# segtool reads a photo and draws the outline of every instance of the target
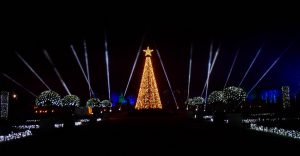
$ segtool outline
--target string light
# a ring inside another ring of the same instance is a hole
[[[31,120],[26,120],[26,123],[31,122],[36,123],[34,122],[39,122],[41,120],[33,119]]]
[[[142,109],[162,109],[162,106],[156,81],[151,60],[151,52],[154,52],[148,46],[146,50],[144,50],[146,59],[145,58],[145,63],[143,71],[142,78],[138,94],[137,103],[136,101],[135,109],[139,110]]]
[[[107,100],[104,100],[101,102],[103,108],[104,107],[112,107],[112,105],[111,101]]]
[[[208,103],[210,104],[217,103],[221,102],[219,103],[225,103],[224,94],[224,92],[222,91],[214,91],[209,95],[208,99]]]
[[[103,120],[101,118],[97,118],[96,121],[99,122]]]
[[[95,107],[101,107],[101,103],[100,99],[96,98],[92,98],[87,101],[87,106],[92,108]]]
[[[296,139],[300,139],[300,132],[295,130],[288,130],[281,128],[275,127],[271,127],[259,126],[256,124],[250,124],[250,129],[258,131],[267,132],[267,133],[271,133],[279,135],[288,137]]]
[[[12,132],[7,135],[0,135],[0,143],[3,142],[11,141],[14,140],[27,137],[32,135],[32,132],[29,130],[27,130],[23,132],[18,132],[16,133]]]
[[[36,99],[36,105],[41,106],[62,106],[62,103],[61,98],[59,94],[53,91],[49,90],[42,92]]]
[[[186,100],[185,103],[187,105],[193,105],[193,98],[190,98]]]
[[[232,105],[236,105],[240,103],[240,102],[244,102],[246,99],[246,92],[241,88],[233,86],[231,86],[226,88],[225,88],[223,92],[224,92],[224,99],[227,104]]]
[[[75,127],[76,126],[81,126],[91,121],[89,120],[91,119],[80,119],[74,122]]]
[[[64,126],[64,124],[62,123],[59,124],[57,123],[53,125],[55,126],[53,127],[58,128],[63,128]]]
[[[82,124],[82,122],[78,121],[79,122],[75,122],[74,125],[77,126],[81,126]]]
[[[41,127],[38,125],[19,125],[17,126],[13,126],[14,128],[21,129],[38,129]]]
[[[283,108],[286,109],[290,107],[290,99],[289,86],[282,86],[281,88],[282,92]]]
[[[66,95],[62,100],[62,101],[63,106],[71,107],[69,106],[75,107],[79,107],[80,103],[80,98],[78,96],[74,95]]]
[[[204,98],[200,97],[194,97],[192,100],[192,105],[199,105],[204,104],[205,101]]]
[[[90,121],[90,119],[80,119],[79,121],[83,123],[86,123]]]
[[[259,116],[274,116],[276,114],[274,113],[261,113],[257,114],[252,114],[250,115],[254,117]]]

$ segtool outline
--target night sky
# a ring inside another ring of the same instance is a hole
[[[237,59],[236,65],[232,72],[228,85],[234,85],[238,84],[258,49],[262,46],[262,52],[242,86],[247,91],[253,86],[263,73],[284,50],[290,45],[289,49],[258,86],[265,89],[279,88],[283,85],[290,85],[293,93],[300,91],[300,63],[299,30],[300,26],[298,14],[290,5],[278,5],[274,7],[253,5],[245,9],[246,3],[242,7],[215,5],[204,6],[182,5],[178,4],[174,6],[166,4],[160,4],[148,6],[126,7],[122,4],[105,6],[105,4],[95,6],[87,5],[52,5],[44,4],[37,7],[8,6],[12,8],[1,12],[1,68],[1,72],[8,74],[32,91],[37,94],[47,89],[43,85],[16,56],[14,52],[18,51],[38,73],[52,89],[63,96],[67,94],[55,74],[51,66],[42,53],[42,49],[47,49],[61,75],[72,93],[78,95],[85,100],[88,95],[88,87],[72,53],[70,47],[71,43],[75,47],[83,65],[84,63],[83,41],[86,39],[89,55],[91,83],[98,97],[102,100],[107,98],[107,88],[104,51],[104,31],[107,35],[110,61],[110,71],[112,92],[119,93],[124,91],[139,47],[144,36],[143,50],[148,46],[159,50],[173,88],[177,93],[179,99],[185,99],[187,87],[189,52],[192,43],[194,52],[191,86],[191,96],[200,96],[206,76],[209,48],[212,41],[215,49],[220,46],[220,53],[211,76],[209,91],[222,89],[236,51],[240,48],[240,54]],[[167,83],[156,54],[152,58],[161,95],[169,96]],[[137,95],[144,58],[142,54],[139,58],[127,95]],[[26,92],[1,75],[0,80],[1,90],[11,90],[32,99]]]

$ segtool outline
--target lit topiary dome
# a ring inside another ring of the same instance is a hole
[[[208,99],[208,103],[210,104],[217,103],[225,103],[224,94],[224,92],[222,91],[214,91],[209,95]]]
[[[90,107],[101,107],[101,103],[100,99],[96,98],[92,98],[87,101],[87,106]]]
[[[62,102],[63,106],[72,107],[79,107],[80,103],[80,98],[78,96],[74,95],[66,95],[62,100]]]
[[[246,93],[242,88],[233,86],[231,86],[224,89],[224,98],[227,104],[232,105],[238,105],[240,103],[245,101],[246,99]]]
[[[42,92],[36,99],[36,105],[39,106],[62,106],[62,103],[61,98],[59,94],[53,91],[49,90]]]

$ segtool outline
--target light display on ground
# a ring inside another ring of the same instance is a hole
[[[96,121],[99,122],[103,120],[101,118],[97,118]]]
[[[38,129],[41,127],[38,125],[19,125],[17,126],[13,126],[14,128],[21,129]]]
[[[74,125],[77,126],[82,126],[82,122],[78,121],[79,122],[75,122]]]
[[[281,128],[275,127],[271,127],[259,126],[255,124],[250,124],[250,129],[258,131],[267,132],[267,133],[271,133],[283,136],[292,138],[296,139],[300,139],[300,132],[295,130],[288,130]]]
[[[80,100],[78,96],[74,95],[66,95],[62,100],[62,102],[63,106],[72,107],[79,107],[80,103]]]
[[[55,125],[54,123],[54,128],[63,128],[64,126],[64,124],[62,123],[56,123]]]
[[[142,50],[145,52],[145,56],[146,58],[142,76],[142,79],[140,85],[137,101],[135,107],[135,109],[139,110],[142,109],[162,109],[162,106],[158,89],[155,77],[151,60],[151,52],[154,52],[148,46],[146,50]]]
[[[40,121],[41,120],[33,119],[31,120],[26,120],[26,123],[32,122],[35,123]]]
[[[25,130],[27,131],[20,132],[14,133],[16,132],[11,132],[10,134],[6,135],[0,135],[0,143],[3,142],[11,141],[14,140],[30,136],[32,135],[32,132],[29,130]]]
[[[43,92],[36,98],[36,102],[35,100],[37,106],[62,106],[62,103],[61,98],[59,94],[53,91],[49,90]]]
[[[90,119],[81,119],[74,122],[75,127],[76,126],[81,126],[86,125],[89,121],[90,123]],[[98,118],[97,117],[97,119],[98,119]]]
[[[245,123],[253,123],[262,122],[269,121],[274,122],[287,120],[294,119],[299,120],[300,118],[260,118],[256,119],[243,119],[242,122]]]
[[[219,103],[224,103],[225,101],[224,96],[224,92],[222,91],[214,91],[209,95],[208,100],[208,104]]]

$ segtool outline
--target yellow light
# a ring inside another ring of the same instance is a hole
[[[150,49],[148,46],[146,50],[143,50],[145,53],[146,58],[142,76],[142,78],[139,90],[137,101],[135,107],[135,109],[139,110],[142,109],[162,109],[162,106],[158,90],[157,84],[155,78],[154,72],[151,60],[151,57],[147,57],[147,56],[151,56],[151,52],[154,50],[150,50]]]
[[[91,115],[93,114],[92,107],[88,107],[88,114]]]
[[[149,45],[146,50],[142,50],[145,52],[145,56],[151,56],[151,52],[153,52],[153,50],[149,48]]]

